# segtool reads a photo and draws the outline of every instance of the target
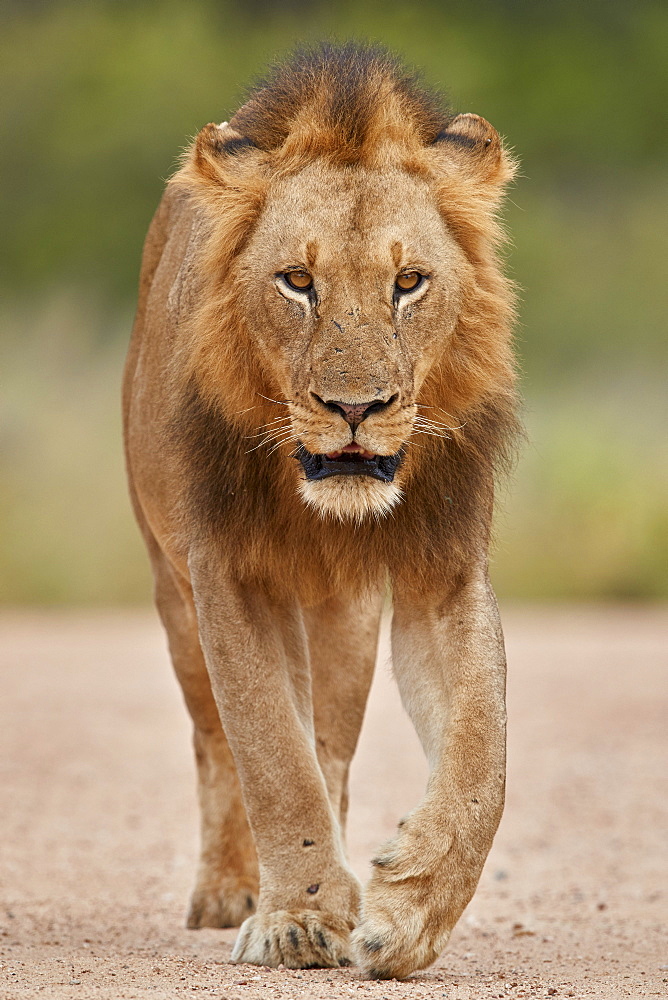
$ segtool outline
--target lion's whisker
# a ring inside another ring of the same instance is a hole
[[[245,452],[244,454],[247,455],[257,450],[267,443],[266,441],[261,441],[261,442]]]
[[[261,393],[258,392],[256,393],[264,399],[280,405],[288,405],[293,401],[289,400],[285,401],[287,400],[282,401],[276,400],[270,397],[265,396]]]
[[[249,454],[265,445],[268,445],[273,442],[278,441],[279,444],[290,439],[292,436],[297,441],[297,437],[292,433],[292,428],[278,428],[271,431],[264,432],[262,435],[262,440],[252,448],[248,450],[245,454]],[[253,434],[250,438],[258,436]]]
[[[437,429],[444,429],[448,431],[456,431],[461,429],[465,426],[466,421],[460,425],[456,426],[451,426],[439,421],[435,421],[419,416],[417,416],[414,421],[415,426],[429,427]]]
[[[434,421],[427,417],[419,413],[415,418],[415,422],[427,422],[445,427],[449,430],[453,431],[461,429],[466,425],[466,421],[463,421],[459,426],[450,426],[445,424],[441,421]],[[444,414],[448,417],[452,419],[452,414],[440,407],[424,404],[414,404],[419,408],[435,409]]]
[[[246,436],[246,438],[254,438],[277,432],[283,429],[287,429],[292,425],[288,424],[284,424],[283,426],[271,427],[270,425],[279,422],[289,420],[289,418],[281,417],[267,423],[260,426],[257,432]],[[264,430],[261,428],[267,428]]]
[[[273,447],[269,450],[268,454],[271,455],[283,445],[288,443],[291,441],[298,442],[298,437],[291,435],[276,442]]]
[[[443,440],[452,440],[451,436],[444,432],[438,432],[431,430],[426,430],[422,429],[414,428],[413,433],[432,437]]]

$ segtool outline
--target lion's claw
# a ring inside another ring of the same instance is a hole
[[[351,924],[341,918],[325,912],[308,910],[299,912],[277,911],[266,914],[256,914],[245,921],[241,928],[232,953],[232,962],[245,963],[275,967],[282,964],[287,968],[324,968],[351,965],[350,944]]]

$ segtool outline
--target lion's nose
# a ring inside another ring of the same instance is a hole
[[[313,392],[313,397],[323,406],[333,412],[338,412],[346,421],[354,431],[364,419],[372,413],[386,409],[398,398],[396,393],[387,400],[375,400],[357,403],[348,403],[338,400],[323,399]]]

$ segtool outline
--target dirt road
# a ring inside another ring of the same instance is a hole
[[[184,917],[196,859],[197,814],[188,722],[168,665],[162,634],[152,614],[115,612],[107,615],[12,614],[0,618],[2,701],[0,724],[0,998],[181,998],[384,998],[647,997],[668,995],[668,795],[668,629],[665,609],[605,610],[573,608],[534,610],[510,609],[504,614],[509,660],[509,773],[506,812],[477,893],[437,965],[403,982],[366,982],[355,969],[293,972],[227,965],[235,931],[185,931]],[[386,651],[381,659],[353,775],[349,843],[353,867],[364,878],[373,850],[419,797],[426,773],[421,753],[391,681]]]

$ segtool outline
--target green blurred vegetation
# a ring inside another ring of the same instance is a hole
[[[6,602],[97,603],[145,600],[150,588],[145,557],[125,499],[117,399],[144,232],[181,147],[206,122],[230,117],[254,77],[298,40],[355,37],[384,42],[422,69],[428,82],[446,89],[456,110],[474,110],[492,121],[521,156],[523,175],[512,192],[507,216],[514,243],[508,265],[524,292],[518,341],[523,368],[529,438],[498,520],[494,576],[501,594],[512,597],[661,598],[668,596],[668,446],[666,442],[666,283],[668,192],[668,8],[663,2],[470,0],[317,3],[223,2],[24,2],[0,7],[0,284],[2,291],[0,438],[0,599]]]

